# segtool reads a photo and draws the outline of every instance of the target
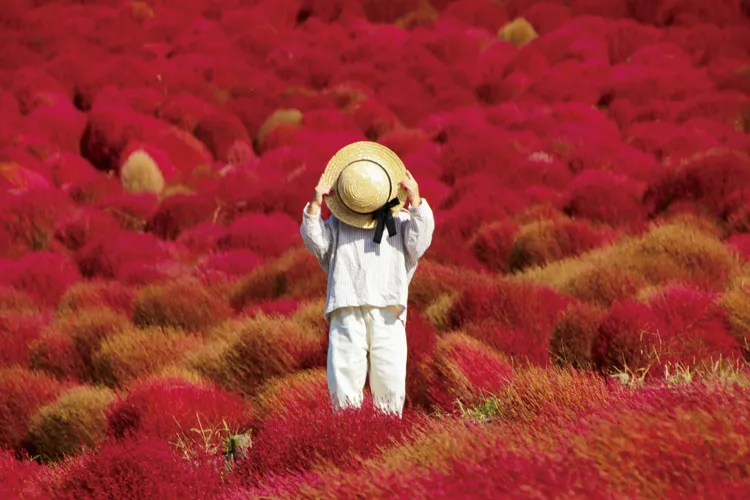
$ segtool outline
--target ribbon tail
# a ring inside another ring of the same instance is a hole
[[[396,224],[391,211],[391,208],[397,206],[399,202],[398,198],[393,198],[372,216],[377,220],[377,223],[373,240],[376,244],[380,244],[382,240],[382,236],[385,228],[388,228],[389,238],[397,234]]]
[[[373,240],[376,244],[380,244],[382,240],[382,236],[385,228],[385,222],[382,216],[377,217],[377,223]]]
[[[390,237],[396,235],[396,226],[395,221],[390,210],[387,213],[385,223]]]

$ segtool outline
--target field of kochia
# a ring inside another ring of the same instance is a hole
[[[576,498],[749,498],[750,488],[750,6],[749,0],[193,0],[179,3],[160,0],[4,0],[0,13],[0,497],[7,500],[333,498]],[[408,322],[407,402],[402,420],[365,407],[332,414],[326,379],[328,325],[323,318],[327,276],[301,242],[302,211],[330,157],[341,147],[359,140],[379,141],[399,154],[435,213],[435,235],[411,282]]]

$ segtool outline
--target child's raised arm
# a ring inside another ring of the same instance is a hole
[[[330,254],[332,242],[332,232],[331,223],[322,221],[321,212],[321,207],[324,197],[329,195],[332,188],[319,182],[315,189],[313,198],[305,207],[303,211],[303,217],[300,232],[305,246],[318,260],[322,268],[327,271],[330,259]]]
[[[418,184],[410,172],[407,170],[407,179],[403,180],[400,184],[407,192],[410,204],[409,209],[410,216],[408,220],[404,222],[403,227],[404,249],[409,259],[415,262],[421,258],[429,247],[432,241],[432,237],[435,226],[434,216],[430,206],[426,201],[420,197]]]

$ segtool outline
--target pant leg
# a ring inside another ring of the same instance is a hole
[[[348,307],[335,310],[331,316],[329,332],[329,345],[327,363],[328,386],[333,407],[337,409],[349,406],[361,406],[363,398],[363,391],[367,374],[368,360],[367,330],[363,312],[360,308]]]
[[[370,329],[370,387],[375,405],[386,412],[397,413],[401,417],[405,399],[405,390],[407,355],[407,344],[405,324],[399,317],[401,309],[397,307],[371,308],[367,309]]]

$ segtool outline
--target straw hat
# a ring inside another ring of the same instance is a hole
[[[332,214],[345,223],[356,227],[368,229],[376,228],[378,221],[376,213],[389,203],[391,214],[395,214],[403,207],[408,194],[399,184],[401,180],[406,178],[406,168],[398,156],[390,149],[378,143],[366,141],[360,141],[348,145],[339,150],[328,163],[321,180],[332,187],[330,195],[326,197],[325,202]]]

